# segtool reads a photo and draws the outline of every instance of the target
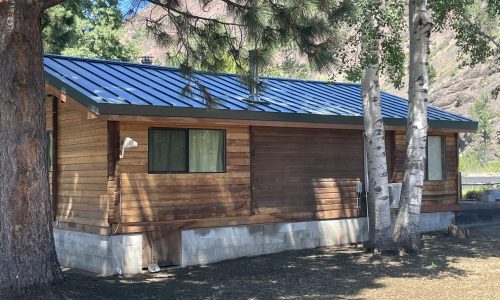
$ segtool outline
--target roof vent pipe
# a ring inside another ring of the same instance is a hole
[[[257,51],[255,50],[250,50],[249,53],[249,59],[250,85],[249,83],[250,91],[250,95],[248,99],[248,101],[253,102],[261,102],[259,94],[259,85],[258,64]]]
[[[153,63],[153,57],[151,56],[142,56],[141,58],[140,56],[141,62],[141,64],[152,65]]]

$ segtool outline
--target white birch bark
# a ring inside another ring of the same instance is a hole
[[[365,144],[367,156],[368,184],[368,196],[369,238],[367,248],[377,251],[389,250],[393,248],[388,185],[388,177],[385,144],[385,135],[381,109],[379,79],[379,67],[378,63],[379,49],[379,45],[378,41],[373,41],[371,47],[366,48],[365,51],[370,51],[369,56],[377,58],[375,63],[365,67],[362,80],[362,93],[364,116],[365,140]],[[369,25],[375,26],[373,17]]]
[[[395,225],[393,236],[395,242],[404,249],[411,251],[419,251],[421,246],[419,225],[426,156],[427,130],[428,129],[427,118],[428,88],[429,81],[428,74],[428,64],[429,42],[432,26],[431,16],[427,6],[427,0],[409,0],[409,9],[410,49],[409,80],[409,105],[406,138],[407,148],[400,209]]]

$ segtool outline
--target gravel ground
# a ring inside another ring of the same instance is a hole
[[[163,271],[154,275],[146,274],[129,277],[115,277],[97,278],[90,275],[70,270],[65,271],[66,280],[59,290],[65,299],[500,299],[500,226],[473,229],[470,239],[462,240],[452,238],[443,233],[436,233],[424,236],[425,249],[419,255],[387,256],[366,254],[360,246],[322,248],[288,252],[234,260],[206,266]],[[39,298],[48,298],[39,294]]]

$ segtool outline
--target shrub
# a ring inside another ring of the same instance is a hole
[[[463,198],[466,200],[481,200],[486,190],[498,190],[500,189],[500,185],[498,183],[497,185],[493,185],[477,186],[468,188],[464,188],[463,191],[465,194]]]
[[[464,198],[467,200],[481,200],[484,193],[484,190],[480,189],[476,189],[478,190],[471,190],[467,191]]]

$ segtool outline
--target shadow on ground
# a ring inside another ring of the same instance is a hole
[[[463,258],[475,258],[480,259],[500,256],[500,226],[472,230],[472,237],[466,240],[458,240],[439,233],[424,236],[425,249],[420,255],[394,256],[386,256],[366,254],[361,247],[323,248],[308,250],[294,251],[228,261],[203,267],[196,267],[173,270],[150,275],[140,275],[123,278],[116,277],[98,278],[73,271],[65,271],[66,282],[59,289],[64,299],[244,299],[345,298],[353,298],[364,289],[376,289],[384,286],[376,281],[381,278],[404,278],[415,277],[438,278],[450,276],[459,277],[467,275],[466,271],[453,267],[454,262]]]

